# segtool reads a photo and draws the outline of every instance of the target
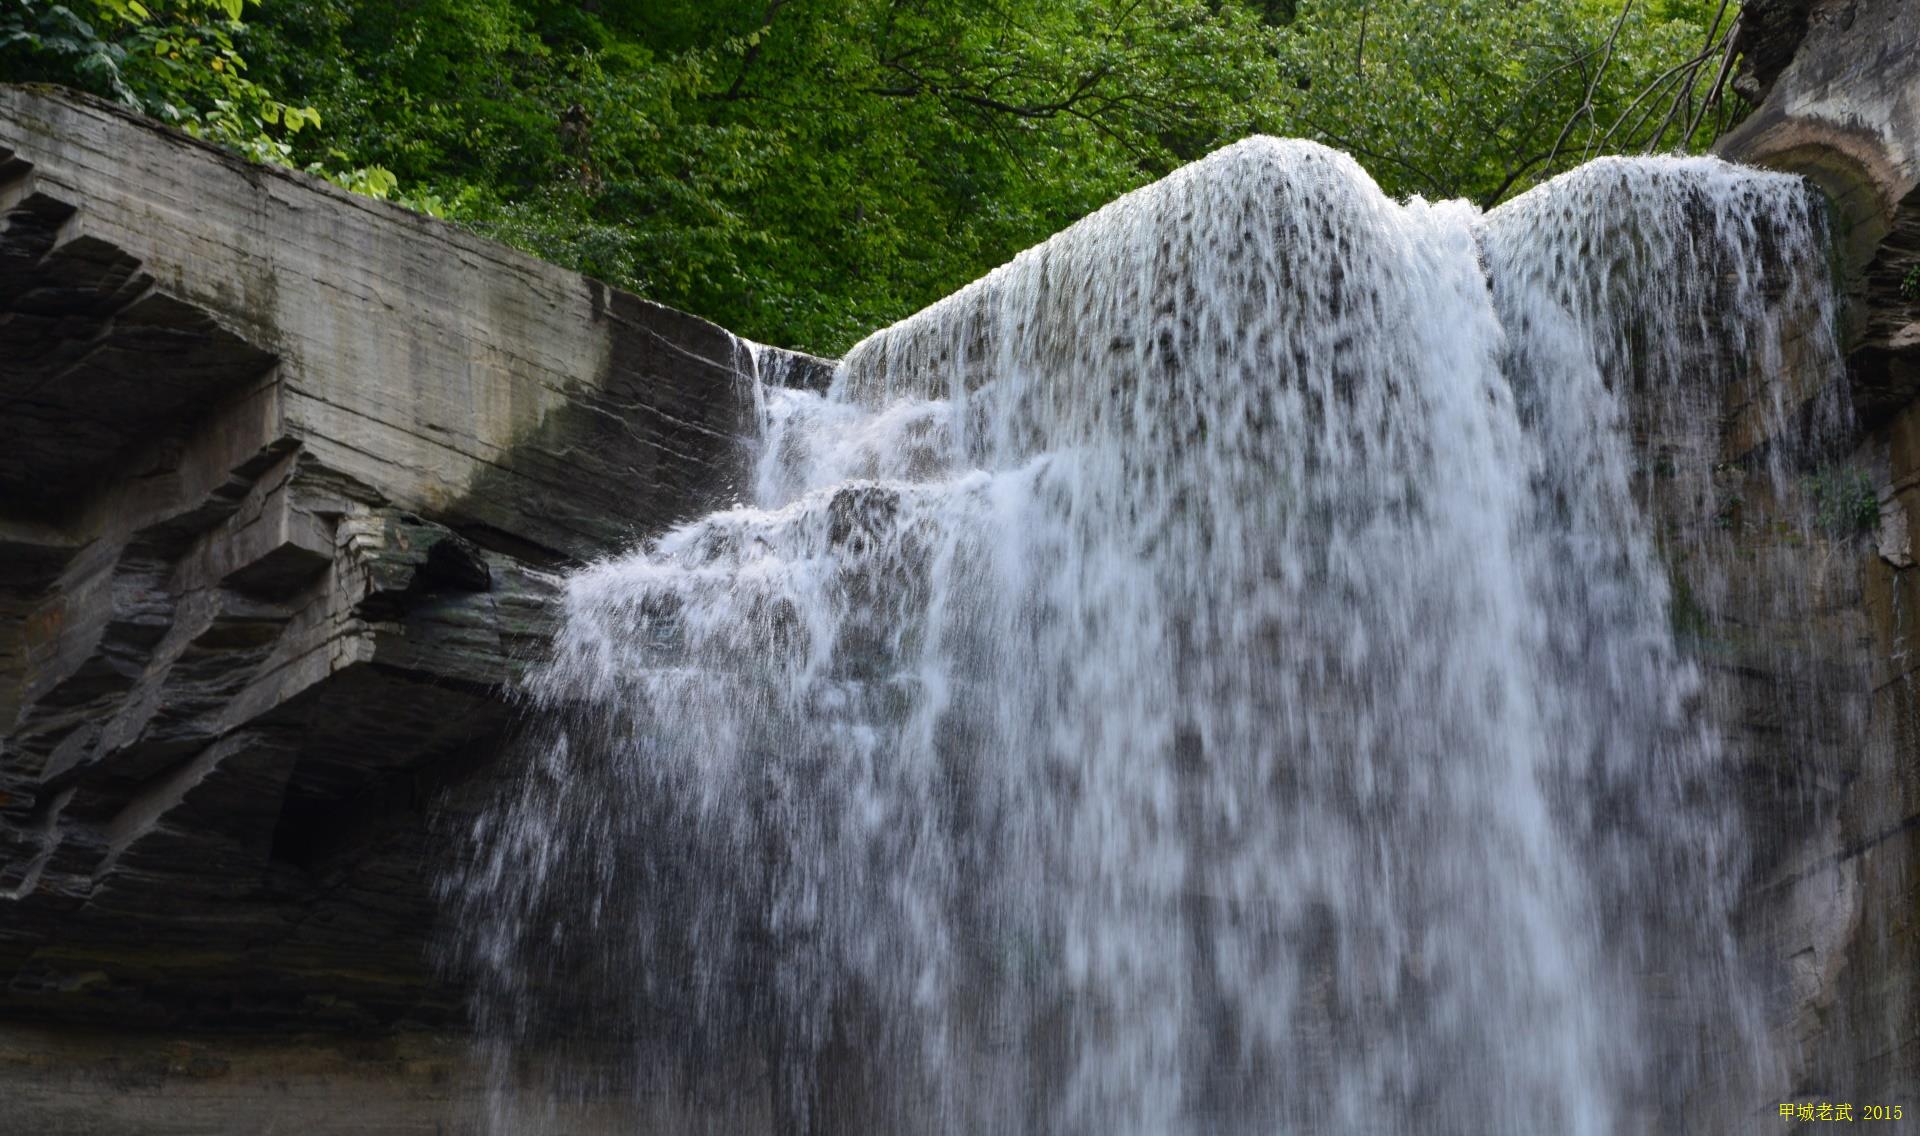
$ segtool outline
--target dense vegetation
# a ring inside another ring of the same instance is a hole
[[[1354,152],[1389,192],[1496,201],[1598,152],[1695,146],[1713,134],[1732,107],[1722,96],[1736,5],[1720,0],[261,0],[0,0],[0,79],[54,81],[90,89],[265,161],[308,168],[358,190],[400,200],[766,340],[828,352],[948,291],[1119,193],[1251,131],[1314,137]]]

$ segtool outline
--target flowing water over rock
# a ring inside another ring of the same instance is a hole
[[[1671,596],[1663,539],[1714,528],[1723,425],[1772,442],[1750,456],[1780,486],[1828,403],[1776,376],[1839,374],[1817,204],[1800,181],[1694,158],[1596,162],[1483,216],[1465,204],[1390,203],[1351,159],[1316,145],[1252,138],[1129,196],[850,353],[825,397],[766,385],[751,499],[574,576],[554,659],[533,678],[529,771],[477,825],[472,867],[449,880],[459,960],[478,980],[478,1021],[494,1059],[494,1127],[531,1131],[583,1101],[654,1099],[663,1116],[701,1113],[800,1131],[1598,1133],[1675,1129],[1684,1108],[1762,1075],[1769,1056],[1728,920],[1748,855],[1710,687],[1675,635],[1685,613],[1725,598]],[[525,1054],[591,1042],[603,1072],[531,1089],[513,1070]],[[723,1087],[759,1077],[765,1118]]]

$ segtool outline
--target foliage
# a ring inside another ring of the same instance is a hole
[[[52,4],[39,0],[0,0],[0,71],[7,79],[61,81],[100,94],[258,161],[293,166],[293,139],[302,129],[320,125],[320,115],[313,107],[288,103],[248,76],[248,64],[235,45],[246,30],[241,17],[261,0],[77,0]],[[395,184],[390,174],[366,168],[337,173],[322,162],[309,169],[356,189],[382,196]]]
[[[1807,488],[1815,508],[1815,520],[1821,530],[1833,536],[1844,536],[1873,531],[1880,522],[1879,500],[1870,478],[1860,470],[1844,467],[1827,467],[1817,471],[1807,479]]]
[[[1391,193],[1470,198],[1486,206],[1599,153],[1703,147],[1724,125],[1731,108],[1720,99],[1727,77],[1735,6],[1715,0],[1541,0],[1303,0],[1282,49],[1280,94],[1273,120],[1284,129],[1317,137],[1355,153]]]
[[[0,75],[80,84],[265,160],[313,167],[354,188],[405,202],[765,340],[830,352],[954,288],[1116,195],[1251,131],[1310,136],[1354,151],[1390,192],[1497,200],[1600,150],[1698,144],[1714,130],[1732,12],[1717,0],[606,0],[243,0],[155,0],[152,13],[128,0],[0,0]]]
[[[940,4],[895,0],[606,3],[593,10],[532,0],[423,0],[405,5],[338,0],[274,3],[260,30],[274,41],[275,84],[307,94],[322,110],[332,142],[440,196],[449,214],[485,232],[768,340],[832,350],[938,296],[1115,195],[1255,126],[1250,112],[1271,65],[1271,31],[1245,10],[1192,0],[961,0]]]

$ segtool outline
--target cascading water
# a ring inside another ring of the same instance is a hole
[[[1349,158],[1316,145],[1252,138],[1132,194],[850,353],[826,397],[767,386],[752,498],[573,576],[554,656],[533,678],[529,770],[475,826],[472,865],[449,880],[460,958],[474,978],[499,1131],[577,1125],[585,1108],[612,1130],[762,1125],[815,1131],[1601,1133],[1671,1129],[1682,1105],[1761,1068],[1764,1045],[1727,922],[1744,857],[1709,697],[1676,637],[1644,456],[1707,472],[1723,418],[1750,403],[1773,438],[1802,428],[1804,398],[1775,393],[1785,343],[1830,369],[1832,315],[1814,201],[1799,180],[1681,158],[1594,163],[1484,216],[1463,204],[1390,203]],[[536,1091],[515,1062],[569,1043],[602,1056]],[[1675,526],[1712,512],[1710,477],[1684,474]]]

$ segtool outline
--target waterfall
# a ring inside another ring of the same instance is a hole
[[[1614,1133],[1684,1128],[1682,1109],[1754,1078],[1768,1061],[1756,995],[1729,923],[1748,855],[1712,687],[1680,637],[1666,544],[1719,516],[1715,471],[1742,461],[1783,485],[1838,366],[1819,210],[1802,181],[1701,159],[1602,160],[1484,214],[1463,203],[1390,202],[1350,158],[1314,144],[1253,138],[1121,199],[848,354],[825,396],[763,384],[749,498],[573,575],[552,657],[530,679],[526,770],[475,823],[469,860],[446,887],[491,1066],[491,1122],[500,1131],[575,1130],[589,1114],[611,1130],[716,1130],[1092,1133]],[[527,1055],[559,1051],[578,1062],[529,1089]],[[1748,422],[1746,450],[1721,453],[1725,423]]]

